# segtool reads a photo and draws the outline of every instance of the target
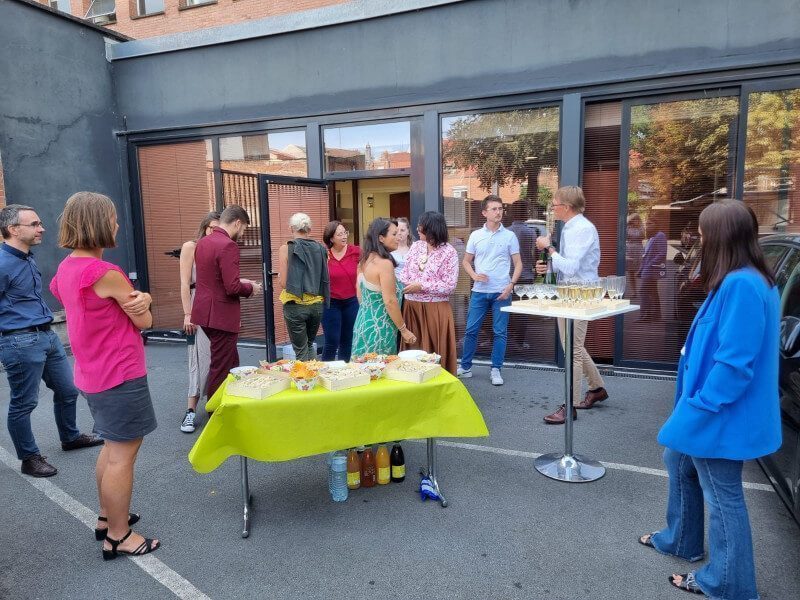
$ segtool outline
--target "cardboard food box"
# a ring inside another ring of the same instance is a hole
[[[337,391],[370,384],[370,375],[368,371],[354,366],[339,368],[327,369],[319,373],[319,380],[323,387],[330,391]]]
[[[390,380],[403,381],[414,383],[423,383],[440,374],[441,370],[441,366],[434,363],[421,362],[417,360],[397,360],[386,366],[385,377]]]
[[[257,373],[232,382],[228,384],[226,391],[229,395],[258,399],[263,399],[290,388],[290,378],[284,373],[273,371],[265,373]]]

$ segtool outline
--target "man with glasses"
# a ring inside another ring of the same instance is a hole
[[[41,274],[30,251],[31,247],[41,243],[45,227],[32,207],[20,205],[9,205],[0,210],[0,230],[4,242],[0,248],[0,359],[5,369],[10,389],[8,416],[8,429],[18,457],[21,461],[21,472],[34,477],[47,477],[57,474],[57,469],[47,462],[36,444],[31,425],[30,415],[38,403],[39,381],[43,380],[53,392],[54,412],[62,449],[67,451],[99,445],[104,442],[99,437],[80,433],[76,425],[76,403],[78,391],[73,382],[72,371],[60,340],[50,327],[54,316],[42,297]]]
[[[597,229],[583,214],[585,207],[585,198],[581,188],[576,186],[565,186],[557,190],[551,204],[555,219],[564,222],[559,252],[552,246],[550,238],[544,236],[537,238],[537,247],[541,250],[547,250],[550,255],[552,268],[561,278],[587,281],[598,280],[598,268],[600,260],[600,247]],[[602,401],[608,398],[602,378],[594,362],[584,346],[588,322],[576,320],[574,326],[573,355],[573,418],[577,417],[576,409],[591,409],[594,403]],[[544,417],[546,424],[564,424],[566,415],[566,409],[564,404],[553,413]],[[588,382],[588,390],[583,400],[579,401],[582,382],[584,374]],[[557,319],[562,348],[565,334],[564,319]],[[537,274],[547,273],[547,264],[538,260],[536,267]]]
[[[509,313],[499,310],[504,306],[510,306],[512,290],[523,270],[519,242],[515,234],[501,225],[505,205],[497,195],[489,195],[481,202],[482,214],[487,221],[484,226],[469,236],[462,265],[474,282],[470,299],[461,363],[457,370],[457,375],[462,378],[472,378],[472,362],[477,346],[477,339],[483,320],[491,309],[493,326],[493,342],[490,378],[492,384],[498,386],[504,383],[500,371],[503,365],[506,348]]]

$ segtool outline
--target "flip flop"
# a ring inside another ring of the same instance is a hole
[[[704,593],[695,581],[695,576],[693,572],[685,574],[674,574],[668,577],[670,584],[674,587],[687,592],[701,595],[705,595]],[[680,583],[676,583],[674,577],[680,577],[681,579]]]
[[[658,532],[652,532],[654,533],[645,534],[637,538],[638,543],[651,548],[655,548],[652,542],[652,537]]]

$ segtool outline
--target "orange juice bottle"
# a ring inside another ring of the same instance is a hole
[[[367,446],[362,455],[361,468],[361,485],[366,488],[373,487],[376,482],[376,470],[375,457],[371,446]]]
[[[389,484],[391,475],[390,458],[389,452],[386,445],[380,445],[376,454],[377,482],[380,485]]]
[[[361,460],[355,449],[350,449],[347,458],[347,485],[350,490],[354,490],[359,488],[361,484]]]

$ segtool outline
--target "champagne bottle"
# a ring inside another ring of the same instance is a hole
[[[398,443],[393,446],[390,454],[391,474],[391,481],[397,483],[404,481],[405,477],[405,464],[403,450],[399,443]]]

